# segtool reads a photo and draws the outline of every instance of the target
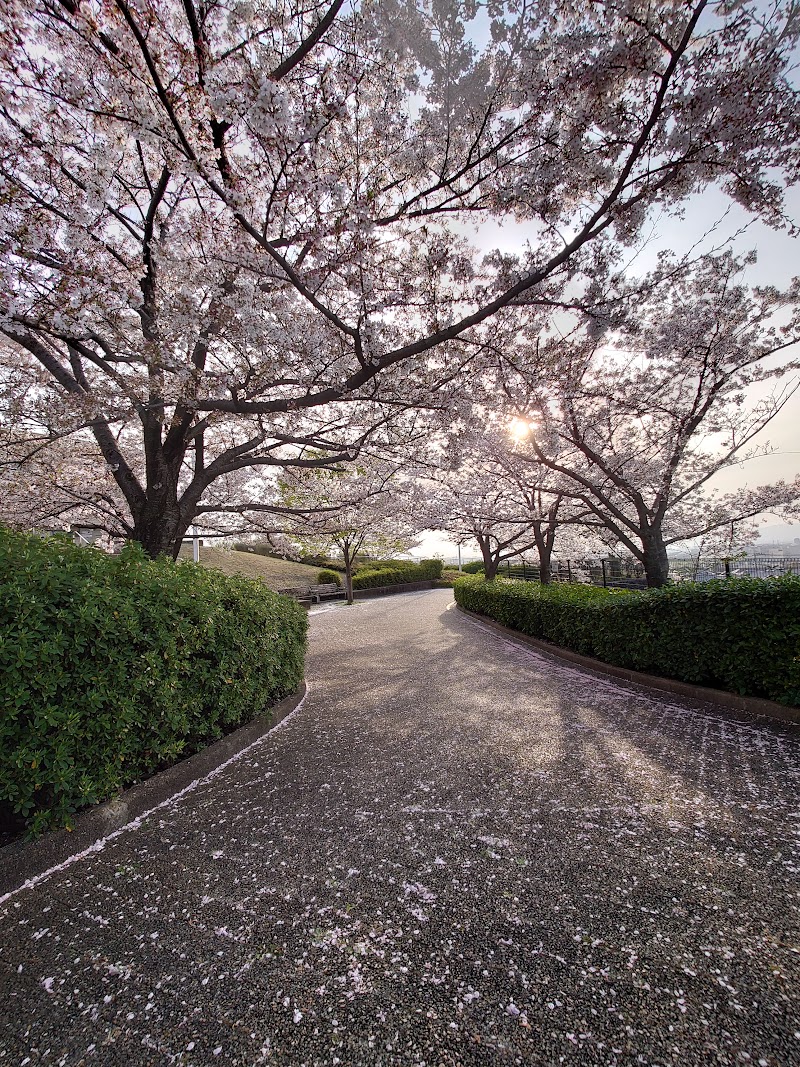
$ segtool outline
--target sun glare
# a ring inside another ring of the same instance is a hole
[[[525,439],[531,433],[531,423],[518,417],[514,417],[509,424],[509,433],[515,443],[518,443]]]

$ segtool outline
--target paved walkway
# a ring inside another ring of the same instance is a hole
[[[0,1064],[101,1064],[484,1065],[509,1064],[800,1065],[800,936],[798,932],[798,733],[742,723],[569,669],[492,634],[451,609],[448,591],[434,591],[327,609],[313,615],[308,700],[291,718],[217,778],[32,889],[21,890],[0,909]]]

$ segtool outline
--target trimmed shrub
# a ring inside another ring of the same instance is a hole
[[[41,539],[0,529],[0,673],[3,679],[4,714],[0,720],[0,802],[23,816],[32,834],[53,826],[69,826],[74,811],[112,796],[123,787],[189,755],[252,718],[295,689],[302,679],[307,617],[301,606],[255,582],[187,563],[151,562],[136,545],[114,557],[58,539]]]
[[[485,564],[481,561],[473,561],[462,565],[462,572],[466,574],[483,574],[485,571]]]
[[[498,580],[488,583],[475,578],[462,578],[454,585],[457,603],[521,632],[626,668],[757,697],[763,697],[792,706],[800,706],[800,577],[789,575],[780,578],[760,579],[745,578],[682,584],[643,592],[633,592],[564,585],[544,587],[531,583]]]
[[[479,577],[460,578],[454,585],[455,600],[462,606],[492,618],[504,625],[528,635],[541,638],[586,654],[595,654],[592,636],[596,623],[593,610],[597,605],[621,594],[603,588],[567,585],[541,586],[537,583],[499,579],[489,583]]]
[[[321,569],[317,575],[317,584],[321,585],[328,584],[334,584],[340,587],[342,583],[340,574],[333,570],[329,569]]]
[[[433,580],[441,578],[443,570],[443,561],[439,559],[422,559],[417,566],[420,570],[425,572],[426,576]]]
[[[345,563],[340,559],[331,559],[322,554],[318,554],[303,553],[298,561],[306,565],[335,571],[339,573],[344,573],[345,569]]]
[[[361,589],[371,588],[424,581],[435,581],[441,576],[442,566],[442,560],[423,560],[416,564],[404,562],[392,568],[380,569],[364,568],[359,570],[353,577],[353,589]]]
[[[360,569],[352,578],[354,590],[379,587],[405,583],[422,580],[418,577],[412,576],[409,569],[386,569],[380,570]]]
[[[277,560],[286,561],[286,554],[278,551],[269,544],[259,543],[241,543],[237,542],[233,544],[233,549],[236,551],[246,552]]]

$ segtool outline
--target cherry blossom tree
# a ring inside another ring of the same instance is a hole
[[[553,554],[557,539],[563,541],[565,531],[581,523],[588,513],[582,504],[575,505],[572,487],[546,467],[532,464],[528,455],[517,450],[526,435],[527,424],[498,420],[486,408],[476,408],[451,434],[451,440],[431,450],[419,472],[430,487],[427,524],[447,532],[458,541],[475,540],[481,552],[486,580],[494,580],[502,563],[534,550],[538,555],[540,580],[544,584],[551,582]]]
[[[282,498],[287,508],[294,511],[296,517],[285,529],[307,549],[326,552],[334,548],[340,553],[345,567],[345,591],[347,603],[353,604],[353,565],[359,553],[366,552],[379,558],[407,551],[414,546],[421,530],[420,517],[423,513],[415,504],[419,496],[419,487],[400,469],[381,460],[367,459],[340,469],[288,468],[281,485]]]
[[[242,494],[223,503],[251,516],[270,505],[241,473],[308,463],[308,448],[350,460],[397,409],[429,402],[481,359],[494,324],[548,310],[564,293],[588,290],[617,245],[637,241],[650,209],[667,210],[712,182],[772,225],[783,225],[781,187],[797,173],[797,93],[788,79],[799,28],[791,4],[709,2],[507,4],[366,2],[356,5],[234,0],[3,0],[0,4],[0,320],[3,417],[57,441],[88,434],[122,503],[117,524],[154,554],[172,552],[201,510],[215,507],[214,484],[231,477]],[[532,241],[518,256],[478,255],[463,235],[488,219],[525,222]]]
[[[797,282],[786,292],[748,287],[743,278],[747,262],[727,254],[704,258],[690,269],[655,281],[644,304],[638,297],[623,327],[599,337],[591,329],[554,344],[560,350],[546,384],[540,375],[526,372],[520,359],[506,366],[505,393],[521,398],[518,414],[529,428],[522,453],[537,470],[543,466],[569,483],[569,492],[643,564],[649,586],[661,586],[668,577],[668,545],[697,538],[768,512],[792,514],[800,497],[800,478],[726,494],[713,490],[713,479],[723,470],[769,450],[755,442],[797,389],[799,361],[790,355],[800,336]],[[771,392],[756,403],[747,403],[748,391],[764,382],[774,382]]]
[[[459,542],[475,540],[481,552],[486,580],[491,581],[496,577],[501,563],[533,548],[535,543],[529,514],[520,505],[519,498],[510,494],[507,485],[497,482],[488,470],[463,470],[436,481],[435,502],[428,521],[429,526],[445,531]]]
[[[699,571],[702,559],[722,562],[725,566],[726,574],[730,574],[730,564],[734,561],[746,558],[747,554],[746,549],[753,544],[758,535],[758,525],[751,519],[743,519],[739,521],[733,521],[706,534],[695,541],[684,545],[692,565],[691,578],[695,580]]]
[[[118,531],[125,501],[92,442],[74,438],[63,440],[22,433],[17,430],[0,428],[0,522],[13,527],[38,530],[59,529],[71,524],[94,525],[107,530]]]

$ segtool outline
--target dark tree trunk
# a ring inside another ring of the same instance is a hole
[[[146,553],[154,560],[163,555],[176,560],[179,553],[182,540],[190,526],[191,516],[187,517],[180,505],[177,495],[177,488],[171,479],[147,488],[145,503],[134,512],[134,539],[142,545]]]
[[[546,585],[551,584],[552,574],[552,553],[554,541],[554,532],[543,532],[540,524],[533,529],[539,561],[539,579],[541,584]]]
[[[183,537],[189,525],[181,522],[179,516],[171,512],[145,517],[134,523],[134,539],[140,543],[149,557],[155,559],[164,556],[174,559],[178,557]]]
[[[644,566],[648,588],[659,588],[665,585],[668,579],[669,571],[669,562],[666,547],[659,532],[655,532],[642,538],[643,551],[642,562]]]
[[[354,601],[352,578],[352,557],[348,548],[345,548],[343,552],[345,567],[345,585],[346,601],[348,605],[352,605]]]
[[[497,574],[500,562],[499,553],[492,553],[488,537],[476,536],[482,554],[484,566],[484,576],[486,581],[493,581]]]
[[[161,440],[161,427],[157,420],[145,425],[146,485],[143,496],[131,507],[134,528],[133,535],[152,559],[162,556],[177,559],[183,539],[193,518],[195,506],[202,490],[198,488],[190,500],[185,493],[183,501],[179,495],[179,478],[185,448],[172,448],[168,454]]]

